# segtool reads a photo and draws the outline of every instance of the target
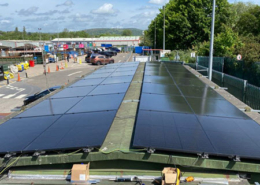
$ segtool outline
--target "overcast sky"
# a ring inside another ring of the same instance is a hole
[[[21,32],[23,26],[26,27],[27,32],[37,32],[39,27],[44,32],[56,32],[64,30],[66,28],[71,31],[74,31],[92,28],[132,28],[147,29],[147,28],[151,21],[159,11],[157,10],[170,0],[94,0],[41,0],[43,1],[35,0],[0,0],[0,30],[5,31],[13,31],[17,26]],[[251,2],[260,4],[260,0],[255,0]],[[234,0],[230,0],[230,2],[234,2]]]

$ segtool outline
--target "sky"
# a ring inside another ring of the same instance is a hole
[[[61,32],[66,28],[70,31],[76,31],[94,28],[136,28],[146,30],[151,21],[158,13],[160,8],[170,0],[93,0],[39,0],[0,0],[0,30],[5,31],[13,31],[17,26],[20,31],[22,31],[24,25],[27,32],[38,32],[40,27],[41,32]],[[253,3],[259,4],[260,0],[254,0]],[[236,0],[229,0],[230,2],[234,2]]]

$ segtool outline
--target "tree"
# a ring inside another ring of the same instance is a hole
[[[19,31],[17,26],[15,29],[15,33],[18,33]]]
[[[124,30],[123,29],[122,36],[132,36],[132,31],[128,29]]]
[[[166,48],[173,49],[186,49],[191,48],[197,44],[201,42],[209,40],[211,23],[212,5],[212,0],[170,0],[168,4],[167,3],[165,7],[166,23]],[[216,6],[216,19],[215,23],[216,29],[216,34],[220,32],[220,26],[223,24],[227,24],[230,22],[229,17],[231,13],[230,6],[227,0],[218,0]],[[160,12],[156,18],[151,23],[148,30],[150,37],[154,43],[154,34],[155,24],[156,22],[157,38],[162,41],[163,33],[163,9],[160,9]],[[157,48],[162,48],[163,43],[157,41]]]
[[[238,22],[237,21],[236,29],[239,33],[241,35],[245,35],[243,36],[250,35],[250,34],[256,36],[260,34],[260,6],[255,6],[255,7],[250,9],[246,12],[242,14]]]

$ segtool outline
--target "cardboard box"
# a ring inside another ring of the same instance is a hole
[[[162,178],[163,182],[162,180],[163,183],[161,184],[168,185],[172,185],[176,184],[178,176],[177,171],[177,169],[169,167],[168,168],[164,168],[162,172],[162,176],[163,180]]]
[[[85,181],[89,180],[89,169],[90,163],[88,164],[74,164],[72,169],[71,172],[71,181]]]

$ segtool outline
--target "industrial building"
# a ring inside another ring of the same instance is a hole
[[[120,36],[116,37],[109,37],[91,38],[57,38],[51,41],[55,44],[59,44],[57,43],[70,45],[75,44],[76,46],[76,47],[80,44],[84,44],[85,46],[85,48],[94,46],[95,47],[101,47],[102,44],[111,44],[114,46],[138,46],[140,42],[140,37],[138,36],[129,36],[127,37],[123,36]]]

